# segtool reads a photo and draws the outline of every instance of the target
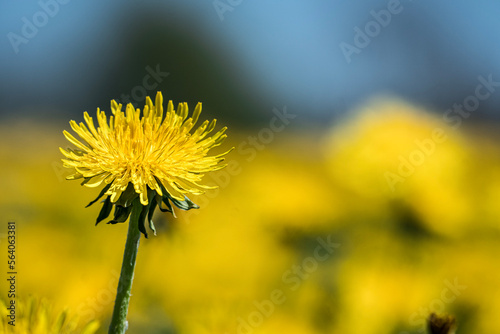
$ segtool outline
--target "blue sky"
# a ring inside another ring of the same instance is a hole
[[[394,94],[421,103],[444,108],[474,87],[477,76],[492,73],[500,79],[500,3],[493,1],[460,2],[444,1],[400,1],[401,12],[392,16],[390,24],[383,28],[359,54],[352,54],[352,61],[348,63],[339,46],[342,42],[354,44],[355,27],[364,28],[365,24],[374,20],[369,12],[387,9],[389,1],[367,1],[355,3],[344,1],[282,1],[274,2],[242,0],[232,11],[225,12],[222,22],[211,1],[152,1],[134,2],[130,1],[86,2],[73,0],[59,6],[58,10],[28,43],[19,45],[19,53],[15,53],[7,35],[12,32],[20,35],[24,17],[32,20],[34,14],[42,10],[40,2],[3,2],[0,6],[0,25],[2,36],[0,55],[0,69],[4,103],[46,103],[48,95],[55,101],[61,89],[77,90],[85,99],[85,87],[92,84],[84,75],[86,70],[98,71],[108,65],[110,50],[119,50],[120,39],[116,38],[124,24],[134,24],[123,22],[124,13],[132,13],[139,6],[151,6],[160,12],[165,11],[165,20],[171,15],[186,17],[186,23],[195,21],[236,56],[245,70],[278,105],[286,103],[305,110],[312,118],[342,112],[376,94]],[[102,61],[95,57],[88,65],[86,55],[103,50]],[[487,102],[492,105],[499,105],[500,93]]]

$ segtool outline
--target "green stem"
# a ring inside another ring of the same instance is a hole
[[[143,207],[137,198],[132,204],[132,209],[130,218],[122,266],[118,285],[116,298],[113,313],[108,334],[124,334],[128,327],[128,323],[126,319],[131,292],[133,278],[140,237],[140,232],[138,228],[139,218]]]

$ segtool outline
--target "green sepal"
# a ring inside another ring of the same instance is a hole
[[[121,206],[124,207],[129,207],[131,206],[133,201],[139,196],[136,192],[132,183],[128,183],[127,188],[122,193],[116,203],[116,204]]]
[[[152,219],[157,205],[157,201],[156,196],[151,200],[151,205],[149,208],[148,217],[149,227],[153,232],[156,237],[156,230]]]
[[[104,195],[106,191],[110,188],[111,184],[106,185],[103,189],[102,189],[97,198],[89,203],[85,208],[89,207],[90,206],[96,202]]]
[[[110,215],[113,205],[113,203],[111,203],[110,196],[109,196],[103,201],[103,205],[97,218],[96,221],[95,225],[96,225],[100,222],[105,219]]]
[[[142,210],[139,217],[138,226],[139,231],[143,234],[144,234],[145,238],[148,238],[148,234],[145,227],[145,220],[148,210],[148,206],[142,206]]]
[[[158,201],[158,205],[159,209],[163,212],[171,212],[175,219],[176,217],[176,216],[172,206],[169,201],[169,197],[164,195],[164,196],[160,198],[162,199]],[[162,202],[163,203],[168,207],[164,209],[162,206]]]
[[[108,224],[114,224],[121,223],[125,222],[128,218],[131,212],[132,208],[132,206],[124,207],[120,205],[115,205],[114,217],[115,218],[107,223]]]
[[[169,202],[170,201],[176,206],[180,209],[185,210],[195,209],[199,209],[200,207],[189,199],[187,196],[184,196],[185,200],[184,201],[180,201],[174,198],[169,194],[161,183],[160,184],[163,195],[162,198],[163,203],[165,203],[172,213],[175,218],[175,214],[172,207]],[[164,212],[166,211],[162,210],[161,206],[159,204],[161,210]]]
[[[142,205],[142,210],[140,214],[138,225],[138,227],[141,233],[143,233],[146,238],[148,238],[148,234],[146,230],[145,221],[151,207],[153,207],[153,212],[154,210],[153,204],[156,205],[155,200],[155,190],[153,190],[148,187],[147,193],[147,197],[151,200],[149,200],[147,205],[143,206]]]
[[[183,201],[176,200],[176,199],[169,196],[170,201],[179,208],[183,210],[197,209],[201,208],[198,205],[193,202],[186,196],[184,196],[185,200]]]
[[[185,198],[185,202],[187,202],[189,206],[189,209],[200,209],[200,206],[193,202],[186,196],[184,196]]]
[[[173,205],[182,210],[199,209],[200,207],[185,196],[183,201],[179,201],[171,196],[160,183],[163,194],[163,196],[158,195],[154,189],[147,188],[147,196],[149,200],[147,205],[140,204],[138,199],[139,195],[135,191],[133,184],[129,183],[125,191],[121,195],[116,203],[111,203],[111,195],[102,201],[103,205],[96,221],[96,225],[109,216],[114,205],[114,218],[106,223],[109,224],[114,224],[126,222],[132,211],[133,207],[141,205],[138,222],[138,230],[148,239],[148,234],[146,228],[146,218],[150,229],[156,236],[156,230],[152,219],[157,206],[163,212],[170,212],[176,218]],[[107,184],[101,191],[96,199],[90,202],[87,206],[88,207],[95,203],[107,192],[111,185]],[[90,178],[84,180],[83,184],[87,182]],[[163,202],[167,208],[162,207]]]

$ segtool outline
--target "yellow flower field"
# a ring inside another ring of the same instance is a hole
[[[157,235],[141,239],[128,318],[130,333],[272,333],[285,332],[293,334],[334,333],[421,333],[430,311],[456,315],[459,333],[496,333],[500,324],[497,315],[500,311],[500,271],[495,264],[500,245],[500,141],[482,125],[465,124],[455,130],[442,123],[441,117],[401,101],[380,99],[370,102],[327,130],[303,131],[291,128],[275,134],[273,141],[251,155],[245,154],[242,144],[260,130],[241,130],[229,125],[228,138],[223,147],[213,149],[215,155],[236,147],[226,158],[227,168],[204,175],[204,183],[220,187],[191,198],[202,209],[176,212],[178,218],[156,211],[154,218]],[[94,225],[99,206],[84,207],[98,195],[100,188],[82,190],[78,183],[63,180],[72,172],[62,167],[58,147],[69,147],[61,131],[65,125],[16,121],[1,125],[0,168],[0,210],[4,224],[1,232],[2,273],[6,273],[6,222],[15,220],[17,228],[17,298],[27,300],[32,296],[45,301],[61,313],[65,309],[79,318],[79,329],[94,319],[101,323],[97,333],[106,333],[113,306],[128,224]],[[8,291],[8,281],[1,279],[0,291]],[[7,295],[1,295],[0,299],[7,304]]]

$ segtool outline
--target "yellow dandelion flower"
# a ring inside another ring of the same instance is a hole
[[[168,102],[167,110],[164,117],[162,93],[158,92],[154,103],[148,96],[141,117],[141,109],[136,109],[129,103],[123,113],[122,105],[113,100],[111,104],[112,116],[108,119],[104,111],[97,110],[97,129],[92,118],[85,111],[84,116],[86,124],[70,121],[71,128],[81,139],[77,139],[68,132],[64,131],[65,136],[77,149],[60,149],[64,157],[63,166],[75,170],[67,179],[83,179],[82,184],[88,187],[97,187],[104,184],[104,189],[94,202],[104,195],[108,195],[96,223],[108,217],[113,206],[115,206],[115,218],[110,223],[124,222],[130,214],[132,201],[138,197],[144,208],[142,221],[147,213],[151,217],[156,205],[160,206],[162,202],[167,206],[166,211],[174,212],[169,201],[184,210],[198,207],[188,199],[187,194],[201,195],[205,190],[214,188],[200,183],[205,173],[226,167],[221,162],[229,151],[215,156],[208,156],[209,150],[221,144],[226,137],[225,127],[209,137],[216,124],[216,120],[203,122],[193,133],[190,132],[198,121],[203,105],[198,103],[192,116],[188,118],[188,103],[180,103],[175,111],[172,101]],[[141,231],[147,236],[144,229],[140,224]],[[154,228],[150,220],[150,227]]]

